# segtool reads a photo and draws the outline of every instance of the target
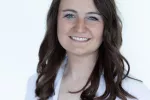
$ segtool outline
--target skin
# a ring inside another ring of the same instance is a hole
[[[68,91],[76,91],[81,89],[85,84],[93,69],[97,57],[98,49],[101,44],[103,40],[102,37],[103,33],[104,23],[102,18],[100,14],[96,8],[93,2],[93,0],[61,0],[61,1],[58,14],[58,21],[57,32],[58,39],[62,47],[66,50],[68,57],[68,62],[63,77],[60,87],[59,96],[59,100],[79,100],[80,96],[81,93],[73,94],[68,93]],[[90,40],[86,42],[78,42],[73,40],[68,36],[73,36],[89,38]]]

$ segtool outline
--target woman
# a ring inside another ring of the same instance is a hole
[[[47,29],[45,37],[41,45],[39,53],[39,61],[37,70],[38,74],[33,76],[29,81],[29,88],[26,96],[26,100],[48,100],[46,99],[53,100],[133,100],[137,99],[142,100],[146,100],[150,99],[150,92],[141,82],[136,80],[129,77],[129,69],[130,67],[128,61],[123,57],[119,51],[122,43],[121,25],[121,21],[117,15],[115,1],[113,0],[53,0],[51,7],[48,13],[47,20]],[[127,72],[124,68],[124,61],[128,66]]]

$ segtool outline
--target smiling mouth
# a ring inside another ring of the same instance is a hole
[[[90,38],[81,37],[73,36],[69,36],[72,40],[80,42],[86,42],[90,40]]]

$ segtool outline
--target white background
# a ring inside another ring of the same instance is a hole
[[[0,100],[23,100],[25,95],[27,81],[30,76],[36,72],[36,68],[38,60],[38,52],[40,44],[44,36],[45,32],[46,15],[50,4],[52,0],[0,0]],[[150,45],[149,46],[150,38],[150,0],[117,0],[117,4],[121,13],[122,18],[124,27],[123,28],[123,45],[121,50],[125,56],[129,61],[131,65],[131,74],[137,78],[143,80],[145,85],[150,89]]]

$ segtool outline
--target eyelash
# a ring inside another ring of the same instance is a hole
[[[94,21],[98,21],[98,18],[91,16],[87,18]]]
[[[68,14],[64,15],[64,19],[65,18],[69,19],[74,18],[76,17],[72,14]],[[92,16],[88,16],[90,17],[87,17],[87,19],[94,21],[99,21],[98,18]],[[72,18],[70,18],[70,17],[71,17]]]
[[[69,17],[72,16],[70,17],[74,18],[76,17],[72,14],[67,14],[63,17],[70,19]]]

